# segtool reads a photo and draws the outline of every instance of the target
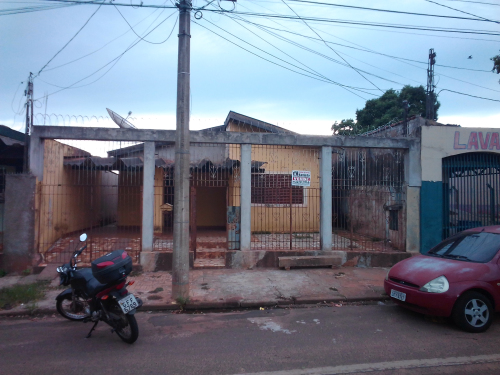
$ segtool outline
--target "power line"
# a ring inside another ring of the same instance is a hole
[[[473,95],[456,91],[447,89],[441,89],[438,94],[443,91],[446,91],[458,94],[463,95],[480,99],[487,100],[491,101],[500,102],[500,100],[496,99],[487,98]]]
[[[139,38],[145,42],[151,44],[162,44],[166,42],[170,36],[162,42],[152,42],[147,40],[143,38],[138,34],[136,32],[132,26],[123,15],[118,8],[117,6],[113,7],[117,10],[120,15],[124,20],[127,24],[133,33]]]
[[[99,10],[101,8],[101,4],[94,13],[93,13],[71,39],[54,55],[39,71],[35,77],[35,78],[40,75],[40,74],[49,63],[62,51],[68,46],[71,41],[75,39],[76,36],[80,33],[93,17]]]
[[[305,25],[319,37],[326,46],[330,49],[355,71],[363,78],[379,90],[379,91],[384,92],[375,84],[363,75],[359,70],[355,68],[346,60],[335,50],[329,46],[317,32],[304,20],[284,1],[286,0],[282,0],[283,3],[298,17],[303,21]]]
[[[34,12],[41,11],[51,10],[74,6],[79,4],[59,4],[57,5],[51,5],[35,6],[15,8],[5,9],[0,9],[0,16],[14,15],[19,14]]]
[[[500,24],[500,22],[498,21],[492,20],[479,16],[469,13],[464,11],[441,4],[431,0],[424,0],[430,3],[436,4],[436,5],[450,9],[458,12],[466,14],[471,15],[478,18],[478,20],[481,20],[495,23]]]
[[[316,17],[300,17],[287,15],[263,13],[242,12],[232,11],[228,11],[221,9],[204,9],[204,11],[219,13],[229,12],[233,14],[237,14],[257,17],[274,18],[297,20],[303,20],[317,22],[334,23],[360,25],[375,27],[393,28],[400,29],[416,30],[442,32],[472,34],[483,35],[500,36],[500,33],[487,30],[465,29],[461,29],[438,27],[433,28],[414,25],[393,24],[369,22],[350,20],[333,19]],[[67,3],[88,4],[97,4],[96,2],[92,1],[62,0],[48,0]],[[133,6],[132,4],[120,3],[102,3],[102,5],[125,6]],[[150,5],[143,4],[141,7],[162,8],[173,8],[168,6]],[[191,10],[196,10],[195,8],[191,8]]]
[[[364,94],[374,95],[374,94],[362,91],[362,90],[330,80],[326,80],[322,78],[313,76],[300,72],[299,72],[268,59],[253,52],[241,46],[227,38],[221,35],[207,27],[193,20],[193,24],[194,23],[203,28],[213,33],[221,38],[253,55],[262,59],[270,63],[303,76],[327,83],[333,84],[346,89],[347,90],[364,100],[368,100],[367,99],[349,90],[349,88],[359,91],[366,93]],[[226,30],[223,30],[233,36],[235,36]],[[275,56],[271,55],[272,56],[276,58]],[[287,63],[291,65],[293,64]]]
[[[343,66],[351,68],[351,67],[348,63],[340,61],[312,49],[282,36],[272,32],[264,29],[265,26],[258,24],[253,23],[246,20],[240,17],[239,19],[244,22],[246,22],[279,39],[286,42],[291,44],[296,47],[300,48],[306,51],[317,55],[328,60]],[[357,69],[361,72],[380,79],[403,86],[404,84],[382,77],[358,68]],[[236,22],[233,17],[226,14],[226,16]],[[362,90],[368,90],[370,89],[364,88]],[[379,87],[376,89],[380,91]]]
[[[56,85],[43,81],[48,84],[60,88],[60,89],[45,96],[47,97],[53,95],[67,89],[74,88],[79,88],[87,86],[94,83],[108,73],[116,64],[127,52],[138,44],[142,40],[139,38],[129,46],[126,50],[103,66],[89,75],[77,81],[70,85],[65,87]],[[112,63],[113,64],[105,73],[95,80],[87,84],[76,87],[72,87],[102,70]],[[155,30],[162,24],[176,13],[174,12],[162,21],[146,34],[143,36],[147,36]],[[168,40],[172,34],[176,24],[177,24],[177,19],[167,39]],[[35,100],[39,100],[39,98]]]
[[[500,6],[500,4],[496,3],[489,3],[476,1],[466,0],[446,0],[444,1],[460,2],[471,3],[487,5]]]
[[[296,2],[310,4],[327,6],[338,7],[353,9],[373,11],[380,12],[385,12],[389,13],[411,15],[416,16],[420,16],[433,17],[454,19],[465,20],[477,21],[488,22],[497,22],[486,19],[482,19],[463,17],[451,16],[422,13],[409,12],[392,10],[388,9],[372,8],[356,6],[339,4],[319,2],[307,0],[286,0],[292,2]]]

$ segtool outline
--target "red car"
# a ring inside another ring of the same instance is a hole
[[[393,301],[404,307],[420,313],[437,316],[452,317],[454,322],[463,329],[470,332],[483,332],[490,326],[495,312],[500,310],[500,226],[490,226],[466,230],[445,240],[424,255],[420,255],[401,261],[391,268],[386,277],[384,284],[385,291]]]

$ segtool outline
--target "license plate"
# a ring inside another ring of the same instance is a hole
[[[130,294],[118,301],[118,302],[122,310],[125,314],[139,307],[139,304],[133,294]]]
[[[399,300],[404,301],[406,300],[406,293],[401,292],[394,290],[391,289],[391,291],[390,296],[394,298]]]

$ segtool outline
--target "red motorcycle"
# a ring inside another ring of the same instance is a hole
[[[74,321],[95,322],[86,338],[90,338],[99,321],[103,321],[110,326],[124,342],[131,344],[137,340],[139,332],[137,322],[135,317],[136,309],[142,306],[142,300],[129,293],[126,288],[134,283],[126,280],[132,269],[132,260],[125,250],[116,250],[93,261],[90,268],[77,269],[77,257],[88,247],[85,245],[74,252],[69,263],[57,268],[60,278],[60,285],[71,286],[56,297],[56,304],[57,310],[63,317]],[[81,242],[86,242],[87,234],[83,234],[79,237]]]

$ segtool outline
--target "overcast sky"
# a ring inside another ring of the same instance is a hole
[[[496,0],[383,0],[311,0],[316,3],[274,0],[238,0],[232,13],[219,14],[212,11],[219,7],[232,11],[233,3],[229,1],[216,1],[197,13],[197,20],[192,12],[191,36],[191,130],[222,125],[230,110],[306,134],[331,134],[330,127],[335,120],[354,118],[356,109],[362,109],[367,99],[378,97],[387,89],[401,89],[405,84],[426,86],[427,55],[431,47],[436,51],[435,81],[441,107],[438,114],[440,122],[480,127],[500,127],[500,76],[491,72],[493,64],[490,58],[500,53],[500,3]],[[24,131],[24,90],[29,72],[34,73],[35,124],[92,126],[114,126],[107,117],[106,107],[124,116],[132,110],[131,121],[139,128],[175,129],[178,10],[145,7],[151,5],[173,6],[171,1],[143,0],[142,8],[123,5],[140,4],[141,0],[115,0],[112,5],[78,5],[57,9],[5,15],[7,9],[61,4],[47,1],[0,1],[0,124]],[[424,16],[322,5],[316,2],[454,17],[473,18],[477,20]],[[416,30],[423,28],[439,28],[469,33]],[[293,19],[254,16],[255,13],[293,17]],[[193,4],[197,8],[207,5],[207,1],[195,0]],[[352,23],[322,22],[310,18],[319,18]],[[446,90],[497,100],[492,101],[454,93]],[[370,26],[365,23],[389,24],[390,28]],[[138,39],[137,34],[145,38],[129,49]],[[297,19],[295,13],[308,21]]]

